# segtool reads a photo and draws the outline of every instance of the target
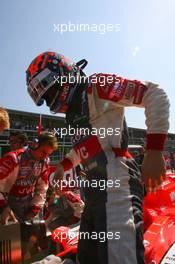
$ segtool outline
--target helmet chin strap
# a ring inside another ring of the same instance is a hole
[[[55,103],[55,106],[53,110],[50,111],[53,113],[57,113],[62,105],[63,104],[59,102],[59,98],[57,97],[59,94],[59,90],[58,90],[51,103],[49,107],[51,108]],[[69,93],[67,100],[66,98],[66,103],[68,106],[71,101],[75,91],[77,87],[77,84],[76,84],[71,88],[70,95]],[[56,100],[58,101],[56,104]]]
[[[77,88],[78,84],[76,83],[71,89],[70,94],[69,94],[67,99],[66,102],[69,106],[69,104],[72,100],[74,93]],[[80,72],[81,71],[87,66],[88,62],[87,60],[83,59],[81,60],[75,64],[76,66],[80,68]],[[58,98],[59,92],[59,88],[55,95],[49,107],[51,108],[55,103]],[[59,102],[55,107],[55,109],[54,109],[50,112],[57,113],[55,112],[59,111],[59,109],[61,105]]]
[[[53,105],[54,105],[57,98],[60,92],[59,89],[58,89],[52,101],[49,106],[51,109]]]
[[[80,61],[76,63],[76,66],[80,68],[82,70],[87,66],[88,62],[87,60],[83,59],[81,60]]]
[[[72,100],[72,98],[76,89],[78,85],[77,82],[71,89],[71,90],[66,101],[68,105],[69,105],[69,104]]]

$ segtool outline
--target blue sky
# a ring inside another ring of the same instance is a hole
[[[86,71],[87,74],[98,72],[116,73],[129,78],[152,81],[160,84],[166,91],[170,99],[171,106],[170,127],[170,131],[175,133],[175,70],[174,61],[175,63],[175,0],[149,0],[145,1],[137,0],[126,0],[122,1],[114,0],[90,0],[86,1],[78,0],[74,1],[70,0],[58,1],[60,0],[1,0],[0,5],[0,86],[1,92],[0,105],[9,108],[35,112],[50,113],[45,105],[39,108],[35,106],[33,102],[27,94],[25,82],[25,71],[28,65],[35,56],[39,53],[46,50],[53,50],[61,53],[75,61],[85,58],[89,61]],[[69,22],[73,24],[100,24],[120,24],[120,32],[106,32],[106,34],[100,34],[100,32],[66,32],[62,34],[55,30],[54,24],[68,24]],[[145,128],[144,119],[144,109],[130,108],[126,110],[126,115],[129,126]]]

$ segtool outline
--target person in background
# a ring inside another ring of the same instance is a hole
[[[2,132],[6,129],[9,129],[10,125],[9,117],[8,113],[4,108],[0,107],[0,132]]]
[[[54,134],[47,132],[43,132],[38,138],[37,142],[33,148],[25,149],[21,149],[14,151],[10,152],[4,157],[0,159],[0,207],[1,215],[0,219],[2,224],[7,224],[9,219],[14,222],[18,221],[22,222],[26,220],[30,220],[34,218],[40,211],[45,203],[45,199],[48,186],[49,164],[49,160],[48,156],[54,151],[58,148],[58,144],[57,139]]]
[[[27,143],[28,139],[26,134],[20,131],[12,131],[10,134],[9,140],[10,148],[11,151],[14,151],[18,149],[25,148],[23,147],[27,146]]]

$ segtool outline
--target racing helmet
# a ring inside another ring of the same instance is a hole
[[[70,104],[75,91],[78,85],[78,82],[80,75],[85,75],[82,70],[87,65],[87,61],[84,59],[75,64],[61,54],[56,53],[48,51],[40,54],[32,61],[27,70],[26,73],[27,74],[26,79],[28,92],[37,106],[41,106],[45,100],[48,107],[49,106],[50,110],[55,113],[66,113]]]

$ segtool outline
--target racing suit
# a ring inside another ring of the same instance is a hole
[[[87,179],[90,184],[84,190],[86,198],[84,211],[82,215],[80,230],[80,234],[86,232],[91,235],[88,237],[80,237],[78,249],[78,259],[81,264],[91,263],[110,264],[126,264],[145,263],[144,259],[142,210],[143,188],[139,170],[135,162],[127,151],[127,144],[128,136],[125,122],[124,121],[124,107],[133,106],[145,108],[145,112],[147,129],[147,149],[162,150],[164,145],[169,125],[168,121],[169,111],[169,102],[166,93],[156,84],[149,82],[142,82],[135,80],[129,80],[115,75],[105,74],[96,74],[91,76],[89,81],[83,92],[77,92],[66,116],[68,125],[74,128],[79,128],[79,132],[72,137],[73,148],[61,162],[62,167],[64,171],[76,166],[81,162],[85,169],[87,175]],[[100,76],[111,77],[114,81],[103,84],[100,81]],[[100,188],[100,183],[105,182],[105,188]],[[105,241],[99,238],[106,233]],[[93,236],[95,231],[98,235],[95,239]],[[102,135],[102,131],[107,133]]]
[[[16,216],[19,221],[23,221],[26,213],[30,210],[36,215],[44,205],[46,193],[48,186],[49,164],[49,159],[47,159],[40,161],[35,160],[32,156],[30,150],[21,149],[13,152],[10,152],[4,157],[0,159],[0,207],[2,212],[4,207],[8,205],[12,209]]]

